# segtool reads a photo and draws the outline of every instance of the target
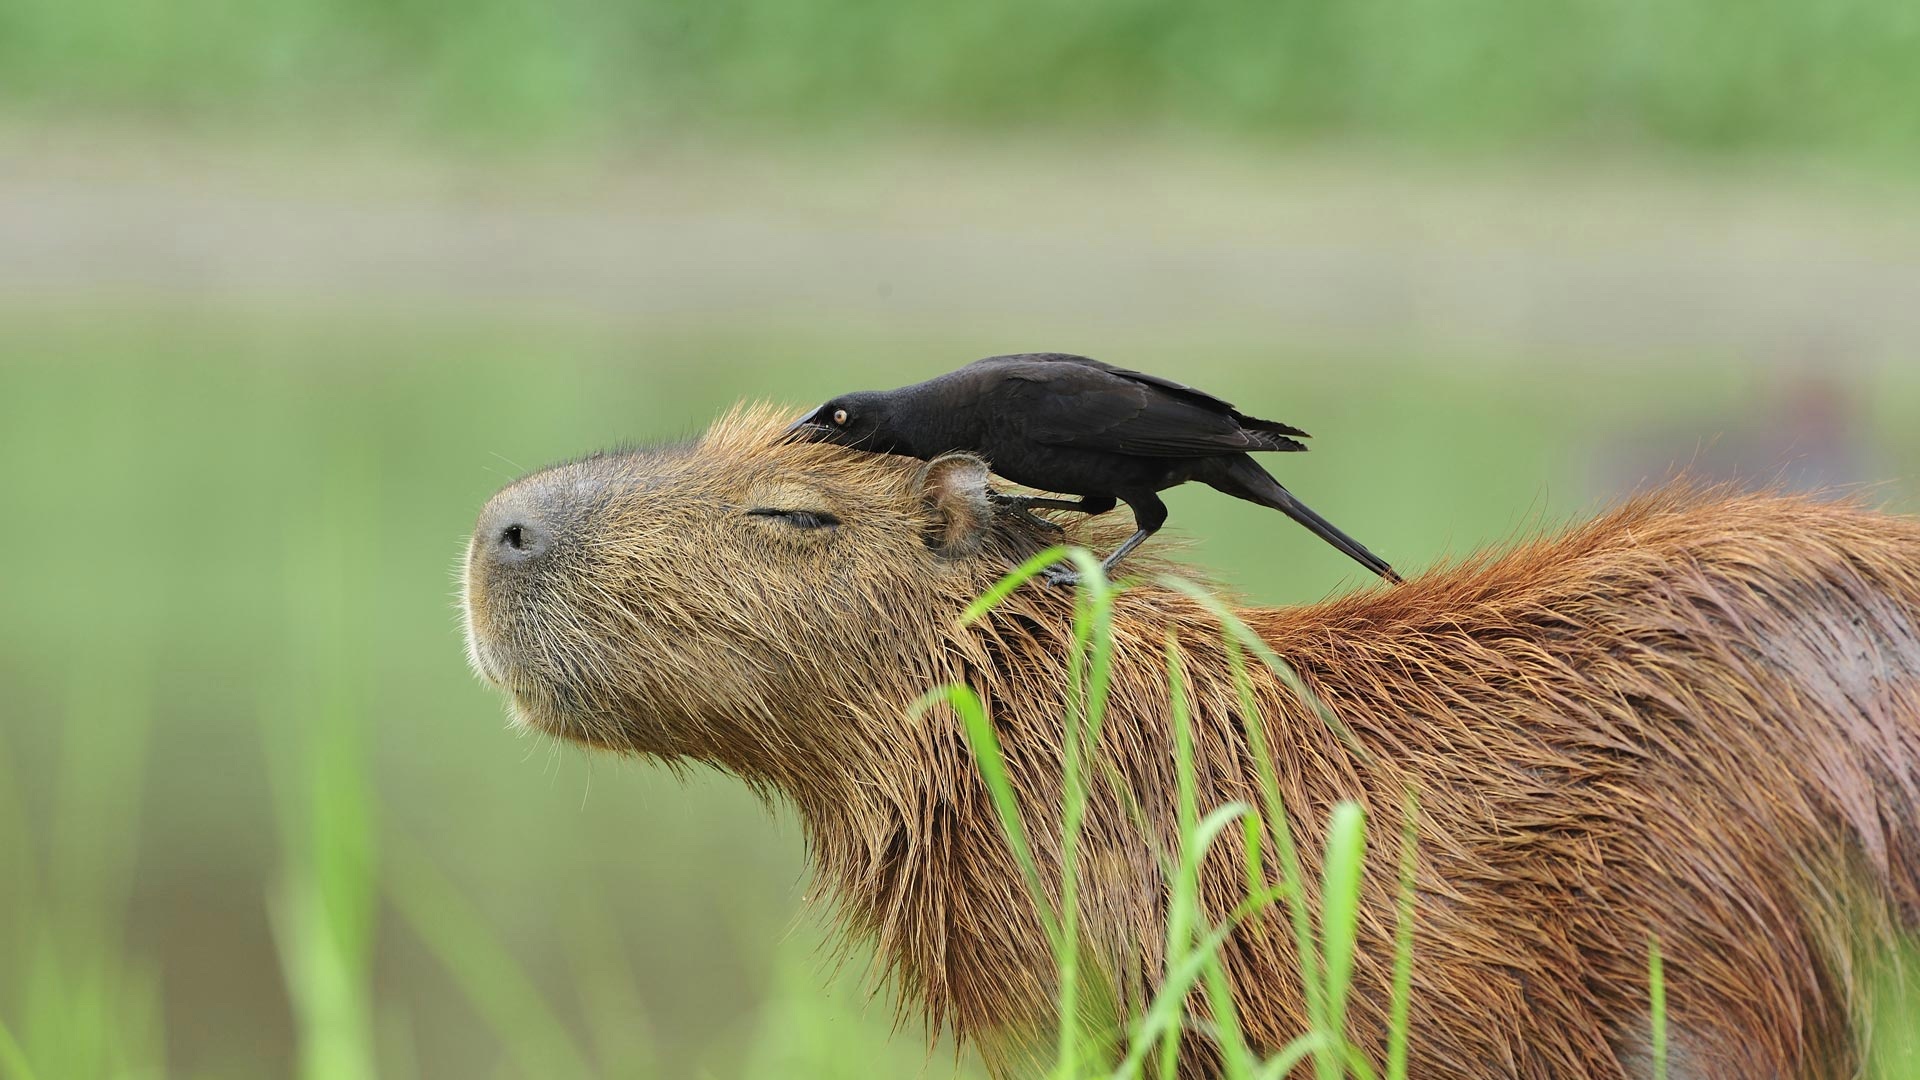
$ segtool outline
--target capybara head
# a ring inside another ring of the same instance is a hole
[[[542,731],[603,746],[673,757],[691,755],[729,765],[749,765],[760,749],[789,746],[808,737],[790,727],[855,672],[891,670],[938,647],[901,636],[950,619],[902,618],[901,612],[958,614],[967,601],[1052,538],[1029,519],[998,511],[989,500],[985,464],[961,454],[926,463],[783,440],[784,419],[768,407],[731,412],[697,440],[663,448],[598,454],[529,475],[496,494],[481,514],[467,554],[464,578],[470,660],[478,673],[510,694],[517,719]]]

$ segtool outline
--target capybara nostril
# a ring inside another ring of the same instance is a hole
[[[503,550],[498,557],[511,560],[531,558],[545,549],[546,543],[545,534],[536,527],[525,523],[515,522],[502,527],[496,542]]]
[[[498,566],[506,568],[524,568],[537,561],[551,549],[553,533],[543,515],[521,498],[508,498],[502,500],[485,514],[477,530],[477,540],[483,557]]]

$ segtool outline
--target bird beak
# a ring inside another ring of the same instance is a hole
[[[783,434],[780,442],[784,444],[825,441],[825,437],[831,433],[831,428],[814,420],[811,414],[801,418],[791,425]]]

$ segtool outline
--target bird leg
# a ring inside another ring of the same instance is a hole
[[[1022,515],[1028,522],[1048,531],[1058,533],[1063,531],[1059,524],[1031,513],[1035,509],[1071,511],[1085,513],[1091,516],[1107,512],[1117,503],[1115,499],[1090,496],[1074,501],[1044,497],[1017,495],[989,490],[989,499],[995,504]]]
[[[1101,562],[1102,572],[1109,576],[1120,561],[1163,526],[1168,515],[1167,507],[1154,493],[1132,496],[1126,500],[1135,513],[1137,531]],[[1059,563],[1041,574],[1050,585],[1071,586],[1078,583],[1079,575],[1068,563]]]
[[[998,504],[1015,509],[1045,509],[1084,512],[1092,515],[1106,512],[1114,506],[1115,500],[1089,497],[1078,500],[1068,500],[1046,497],[1017,495],[993,491],[989,497]]]

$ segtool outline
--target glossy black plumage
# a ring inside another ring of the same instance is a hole
[[[1015,499],[1020,506],[1102,513],[1125,501],[1134,511],[1138,531],[1105,561],[1109,568],[1164,524],[1168,511],[1156,493],[1191,480],[1283,512],[1373,572],[1391,581],[1400,580],[1387,563],[1298,501],[1248,455],[1252,452],[1305,451],[1304,430],[1246,415],[1222,399],[1174,381],[1071,354],[1035,353],[990,357],[929,380],[890,391],[860,392],[837,397],[794,425],[793,437],[927,459],[959,450],[982,456],[997,475],[1026,487],[1081,496],[1080,500]]]

